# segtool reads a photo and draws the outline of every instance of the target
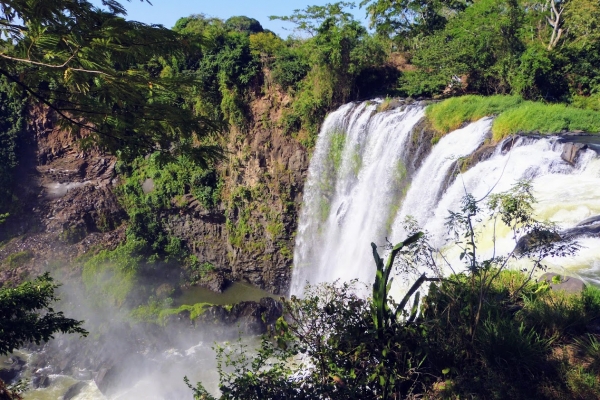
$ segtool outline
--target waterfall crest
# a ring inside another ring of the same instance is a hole
[[[395,243],[404,239],[403,225],[407,216],[413,217],[420,226],[430,232],[432,244],[440,248],[446,245],[447,233],[444,224],[449,210],[458,211],[464,193],[471,193],[477,198],[507,190],[520,179],[531,179],[538,202],[534,207],[538,218],[554,222],[562,229],[571,228],[584,219],[600,214],[600,160],[594,150],[583,151],[574,166],[561,158],[565,145],[556,137],[521,137],[499,144],[488,158],[475,164],[465,172],[460,172],[459,161],[477,151],[489,136],[492,118],[484,118],[445,135],[420,163],[420,167],[411,175],[406,167],[411,163],[410,143],[418,139],[415,128],[424,115],[424,105],[415,105],[384,112],[377,112],[373,101],[359,104],[347,104],[328,116],[322,127],[310,166],[296,240],[291,295],[301,295],[306,282],[313,283],[356,279],[368,283],[374,279],[375,270],[373,266],[370,243],[385,244],[386,238]],[[578,256],[567,259],[548,259],[548,264],[558,269],[565,268],[575,271],[590,280],[600,282],[600,238],[587,237],[580,240],[583,249]],[[514,245],[507,232],[496,241],[496,251],[509,252]]]

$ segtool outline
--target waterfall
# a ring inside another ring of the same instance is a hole
[[[322,127],[310,165],[296,241],[291,294],[301,294],[306,282],[316,282],[355,279],[367,282],[374,278],[374,271],[371,265],[370,242],[384,240],[390,220],[395,213],[394,203],[398,203],[406,179],[408,155],[405,149],[411,137],[412,128],[425,114],[422,106],[413,106],[377,113],[375,104],[367,102],[360,104],[350,104],[329,115]]]
[[[296,240],[291,294],[301,294],[305,283],[331,282],[337,279],[345,280],[356,279],[367,283],[373,281],[375,270],[372,259],[370,243],[385,244],[386,238],[395,243],[406,237],[403,227],[407,215],[413,217],[420,227],[428,231],[433,245],[439,248],[447,246],[447,232],[444,224],[449,210],[458,211],[464,193],[470,193],[477,199],[507,190],[521,179],[531,180],[537,200],[534,210],[538,218],[556,223],[560,229],[570,228],[587,218],[600,214],[600,160],[594,150],[583,151],[574,166],[560,158],[565,145],[556,137],[526,137],[512,138],[498,145],[487,159],[474,164],[465,172],[460,172],[459,160],[472,156],[489,136],[492,118],[485,118],[445,135],[421,161],[418,169],[411,177],[407,170],[412,155],[407,150],[415,139],[415,127],[424,115],[424,107],[418,104],[377,114],[374,102],[346,105],[330,115],[323,125],[310,166]],[[547,259],[546,264],[558,270],[569,269],[592,281],[600,282],[600,238],[580,238],[582,249],[576,257]],[[482,255],[491,255],[492,251],[508,252],[515,246],[508,232],[498,231],[496,243],[486,238],[480,245]],[[492,236],[483,222],[479,228],[483,238]]]

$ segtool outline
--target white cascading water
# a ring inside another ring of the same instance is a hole
[[[309,169],[309,174],[305,189],[303,210],[300,218],[294,257],[295,268],[293,274],[291,294],[301,294],[305,283],[357,278],[366,282],[374,278],[374,271],[370,263],[370,242],[375,240],[379,242],[385,238],[386,228],[394,210],[393,203],[406,173],[406,163],[408,154],[404,151],[413,127],[424,115],[424,109],[415,105],[387,112],[376,113],[376,104],[367,102],[360,104],[348,104],[329,115],[322,128]],[[336,165],[332,161],[336,151],[341,151],[341,161]],[[340,134],[345,137],[342,143],[339,139]]]
[[[564,147],[556,137],[538,138],[517,138],[506,152],[500,144],[489,159],[478,163],[456,177],[447,188],[448,177],[456,172],[456,159],[470,155],[479,148],[489,133],[492,119],[485,118],[446,135],[433,148],[414,175],[405,198],[394,195],[394,168],[401,161],[406,162],[409,156],[404,150],[415,125],[424,114],[422,106],[374,114],[372,105],[346,105],[330,115],[323,127],[310,168],[296,242],[294,269],[291,294],[301,294],[305,283],[356,279],[371,283],[375,272],[369,243],[383,244],[387,236],[393,244],[405,238],[403,227],[406,216],[412,216],[422,228],[430,232],[432,244],[441,248],[446,244],[447,232],[444,224],[449,210],[458,211],[465,192],[477,198],[507,190],[522,178],[531,180],[538,203],[534,207],[538,218],[554,222],[562,229],[571,228],[586,218],[600,214],[600,159],[594,151],[588,149],[580,156],[576,165],[571,165],[560,158]],[[555,269],[567,269],[600,284],[600,238],[580,238],[582,249],[575,257],[547,259],[546,264]],[[339,129],[347,134],[340,170],[334,176],[328,172],[327,160],[332,132]],[[351,160],[354,138],[360,138],[363,161],[360,168],[352,176],[345,167]],[[509,252],[515,246],[508,231],[496,231],[497,239],[495,246],[497,252]],[[324,198],[323,187],[333,183],[336,189],[330,200],[331,205],[326,216],[317,214],[319,202]],[[482,254],[493,252],[494,246],[490,238],[480,243]],[[492,236],[491,228],[482,226],[483,238]],[[386,143],[384,147],[376,147],[381,140]]]

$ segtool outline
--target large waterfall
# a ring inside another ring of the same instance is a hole
[[[407,105],[389,111],[377,112],[377,102],[366,102],[359,104],[347,104],[329,115],[321,130],[309,170],[296,240],[291,294],[301,294],[306,283],[356,279],[365,282],[372,282],[375,272],[369,243],[385,244],[387,240],[394,243],[406,237],[403,226],[407,216],[412,216],[418,225],[430,233],[432,245],[443,248],[447,235],[444,224],[449,210],[458,211],[462,197],[469,192],[477,198],[509,189],[520,179],[531,179],[538,202],[534,208],[538,218],[554,222],[562,229],[570,228],[587,218],[600,214],[600,160],[593,150],[584,150],[574,166],[560,158],[565,145],[556,137],[527,137],[511,138],[497,146],[489,157],[460,174],[459,160],[470,157],[488,139],[492,123],[492,118],[485,118],[445,135],[423,159],[414,160],[415,143],[423,139],[415,128],[424,116],[424,105]],[[546,260],[549,266],[559,270],[566,268],[592,281],[600,282],[600,238],[585,237],[579,240],[582,249],[575,258]],[[495,245],[496,251],[509,252],[514,245],[507,232],[497,232],[500,236]],[[420,166],[412,172],[410,165]],[[488,251],[492,251],[492,244],[488,243]],[[484,241],[482,251],[486,250]]]

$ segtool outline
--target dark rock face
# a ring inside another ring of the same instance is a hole
[[[559,291],[563,291],[567,293],[574,294],[579,293],[585,289],[585,283],[581,280],[577,278],[568,276],[562,276],[558,274],[554,273],[544,273],[539,279],[539,281],[545,281],[549,283],[552,290]],[[553,277],[558,277],[559,283],[553,283]]]

